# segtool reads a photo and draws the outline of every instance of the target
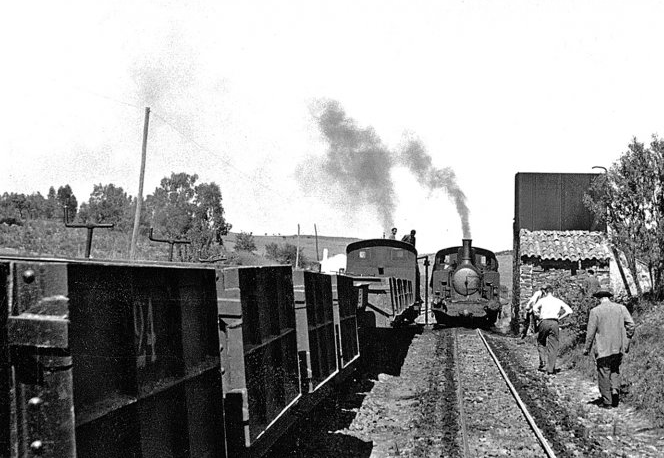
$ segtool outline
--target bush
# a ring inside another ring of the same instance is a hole
[[[5,224],[10,226],[13,225],[22,226],[23,224],[21,221],[13,217],[5,217],[1,219],[0,220],[0,224]]]
[[[296,266],[297,250],[297,246],[287,243],[278,246],[276,243],[270,243],[265,246],[266,256],[267,257],[275,260],[281,264],[289,264],[295,267],[299,267],[303,268],[308,266],[309,262],[301,252],[299,258],[299,266]]]
[[[236,235],[235,246],[235,251],[244,251],[252,253],[257,250],[256,243],[255,245],[255,240],[252,233],[241,232]]]

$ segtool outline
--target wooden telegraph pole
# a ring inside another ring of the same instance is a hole
[[[139,226],[142,203],[143,197],[142,199],[144,181],[145,167],[146,160],[147,140],[149,120],[150,108],[146,106],[145,111],[144,130],[143,134],[142,153],[139,183],[139,188],[137,197],[135,217],[131,242],[130,253],[130,259],[134,261],[136,254],[136,242],[138,235]]]
[[[316,252],[316,259],[319,263],[320,261],[319,253],[318,240],[317,227],[315,223],[314,225],[315,236]]]
[[[300,224],[298,223],[297,241],[296,256],[296,262],[295,267],[296,269],[299,268],[300,247]]]

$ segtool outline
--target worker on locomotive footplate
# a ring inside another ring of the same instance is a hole
[[[389,239],[394,240],[396,239],[397,229],[396,227],[393,227],[389,236],[388,237]]]
[[[559,349],[559,320],[560,320],[573,313],[572,309],[563,301],[553,296],[553,287],[547,284],[544,289],[546,295],[538,301],[533,308],[533,313],[539,320],[537,341],[537,345],[539,357],[539,365],[538,370],[542,372],[546,371],[547,374],[554,375],[556,361]]]
[[[415,233],[416,235],[416,231],[411,229],[410,234],[404,236],[401,240],[401,241],[409,243],[415,247],[416,240]]]
[[[584,355],[588,355],[595,341],[594,355],[596,360],[598,379],[598,386],[601,396],[601,402],[600,407],[605,408],[617,407],[619,403],[620,375],[620,367],[623,354],[629,352],[630,340],[634,336],[635,327],[634,322],[629,312],[625,306],[611,301],[612,293],[608,288],[600,288],[593,296],[600,299],[600,304],[591,310],[587,327]]]
[[[537,289],[527,303],[525,309],[525,315],[523,324],[523,329],[521,334],[521,338],[524,339],[532,326],[533,332],[537,334],[537,322],[533,314],[533,307],[544,295],[545,284],[541,286],[541,287]]]

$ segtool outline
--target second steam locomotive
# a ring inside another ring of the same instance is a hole
[[[432,311],[438,324],[450,324],[461,319],[478,319],[489,324],[495,324],[501,307],[500,300],[500,275],[498,271],[498,262],[494,253],[485,249],[473,247],[471,239],[462,239],[462,246],[451,247],[440,250],[436,253],[430,283],[433,298],[432,303]]]

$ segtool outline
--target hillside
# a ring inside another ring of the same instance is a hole
[[[347,245],[360,239],[355,238],[324,236],[318,235],[318,259],[322,259],[324,249],[328,249],[328,256],[333,256],[337,254],[345,254],[345,250]],[[278,245],[289,244],[297,246],[298,242],[298,235],[264,235],[262,236],[253,234],[257,249],[256,253],[260,255],[265,255],[265,246],[271,243],[275,243]],[[313,261],[317,260],[316,251],[316,237],[313,235],[299,235],[301,252],[308,260]],[[223,237],[224,243],[227,250],[233,251],[235,246],[236,233],[229,233],[229,235]]]
[[[60,221],[38,220],[28,220],[23,226],[0,224],[0,254],[81,258],[85,256],[87,232],[85,228],[66,228]],[[93,231],[91,257],[98,259],[128,259],[131,234],[100,228]],[[137,260],[168,261],[169,244],[150,241],[147,236],[141,235],[137,241]],[[254,260],[260,264],[264,263],[259,260],[265,253],[265,246],[271,243],[279,245],[289,244],[296,245],[298,237],[294,235],[279,235],[267,236],[253,235],[257,249],[255,257],[249,256],[249,260]],[[345,246],[358,239],[341,237],[318,236],[318,254],[322,258],[324,248],[328,250],[330,256],[345,252]],[[310,261],[316,261],[316,238],[312,235],[300,235],[301,253]],[[234,251],[236,236],[235,232],[223,237],[225,250],[229,255]],[[173,258],[177,261],[177,247]]]

